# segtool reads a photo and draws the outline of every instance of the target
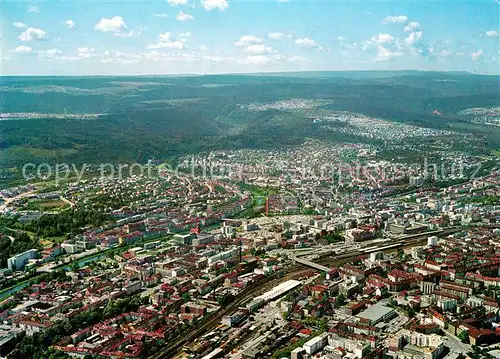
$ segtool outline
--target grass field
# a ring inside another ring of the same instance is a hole
[[[59,212],[65,209],[71,208],[69,204],[59,199],[53,199],[51,200],[42,200],[44,201],[35,200],[29,201],[26,208],[30,210],[36,210],[44,212],[46,211],[55,212]]]
[[[60,207],[66,204],[65,202],[59,199],[55,200],[51,200],[39,202],[35,202],[39,207],[43,209]]]
[[[53,242],[46,239],[44,239],[40,238],[39,241],[40,245],[45,248],[51,248],[53,244]]]

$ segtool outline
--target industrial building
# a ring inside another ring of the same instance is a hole
[[[267,302],[279,297],[300,285],[301,285],[301,282],[296,280],[289,280],[287,281],[282,283],[277,286],[271,290],[265,293],[260,296],[256,297],[256,299],[260,298]]]
[[[246,309],[252,312],[256,311],[263,306],[268,302],[279,297],[300,285],[301,285],[301,282],[296,280],[289,280],[282,283],[277,286],[271,290],[255,298],[250,302],[246,305]]]
[[[393,318],[396,314],[394,309],[386,306],[380,303],[376,303],[378,304],[373,305],[357,315],[357,317],[368,322],[370,325],[374,325],[378,323],[383,321],[387,321]]]

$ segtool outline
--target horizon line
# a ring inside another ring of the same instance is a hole
[[[232,76],[236,75],[257,76],[263,76],[275,74],[302,74],[327,73],[365,73],[369,72],[380,73],[392,73],[415,72],[430,73],[453,74],[458,74],[476,76],[500,76],[500,73],[496,74],[484,73],[478,73],[466,71],[449,70],[451,71],[433,70],[403,69],[405,70],[315,70],[293,71],[270,71],[248,72],[237,72],[203,73],[191,73],[151,74],[6,74],[0,74],[0,78],[11,77],[156,77],[173,77],[177,76],[181,77],[196,76],[214,76],[219,75]]]

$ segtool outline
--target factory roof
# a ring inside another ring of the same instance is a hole
[[[386,315],[395,310],[380,303],[378,303],[374,305],[361,312],[358,316],[359,318],[363,318],[369,320],[373,322],[376,322],[380,320]]]
[[[301,282],[296,280],[289,280],[287,281],[282,283],[275,287],[271,290],[267,292],[256,298],[261,298],[266,301],[272,300],[280,296],[298,286],[302,283]]]

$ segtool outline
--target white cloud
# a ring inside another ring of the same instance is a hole
[[[183,5],[187,4],[188,2],[188,0],[168,0],[166,1],[172,5],[172,6]]]
[[[489,30],[485,32],[485,36],[490,37],[498,37],[498,32],[494,30]]]
[[[34,5],[32,5],[28,7],[27,12],[32,13],[39,13],[40,11],[38,7]]]
[[[332,39],[339,41],[343,41],[347,40],[345,37],[341,36],[337,36]]]
[[[203,52],[211,50],[210,49],[210,47],[206,45],[200,45],[199,48],[199,50]]]
[[[24,42],[28,41],[37,40],[41,40],[45,38],[46,38],[46,33],[44,30],[36,28],[30,27],[29,26],[22,34],[18,36],[19,40]]]
[[[405,32],[409,32],[420,28],[420,26],[419,22],[413,21],[411,21],[405,26],[404,30]]]
[[[180,38],[186,38],[191,36],[191,33],[189,32],[181,32],[183,33],[179,33],[178,36]]]
[[[77,51],[76,55],[64,55],[60,50],[56,49],[44,50],[38,51],[38,55],[40,59],[47,60],[71,61],[78,61],[94,57],[103,56],[95,54],[95,48],[81,47],[76,50]]]
[[[286,59],[287,61],[297,63],[297,62],[306,63],[311,63],[313,62],[308,59],[303,57],[297,56],[291,56]]]
[[[443,50],[439,52],[438,56],[443,58],[447,58],[451,57],[451,52],[447,50]]]
[[[383,24],[396,23],[405,23],[408,21],[408,17],[404,15],[398,15],[396,16],[387,16],[382,22]]]
[[[160,42],[156,44],[152,45],[150,45],[146,48],[151,49],[160,49],[164,48],[175,49],[180,49],[180,50],[184,48],[184,43],[181,41],[172,41],[170,42]]]
[[[262,40],[252,35],[244,35],[234,44],[237,46],[249,46],[249,45],[262,43]]]
[[[139,30],[131,30],[127,32],[115,32],[112,36],[124,38],[137,36],[141,34],[141,31]]]
[[[295,40],[295,44],[302,46],[311,47],[316,47],[317,45],[317,43],[313,40],[306,37],[304,38],[299,38]]]
[[[224,58],[219,56],[215,56],[205,55],[201,58],[206,61],[220,62],[224,61]]]
[[[256,45],[251,45],[247,47],[244,51],[249,53],[252,54],[259,54],[270,53],[273,51],[271,47],[266,46],[262,44],[254,44]]]
[[[18,28],[26,28],[26,25],[24,23],[18,22],[14,22],[13,25],[14,26]]]
[[[166,48],[175,49],[179,49],[179,50],[183,49],[185,45],[183,41],[177,40],[173,41],[167,42],[161,42],[156,44],[149,47],[147,48],[153,49]]]
[[[385,33],[380,33],[377,35],[372,37],[371,40],[373,42],[379,44],[385,44],[392,43],[395,39],[392,35]]]
[[[202,60],[207,61],[218,63],[234,63],[236,60],[234,58],[228,57],[216,56],[208,55],[204,55],[203,57],[202,55]]]
[[[476,61],[482,58],[484,54],[482,50],[480,49],[475,52],[471,53],[471,55],[470,55],[472,59]]]
[[[45,53],[51,55],[57,55],[63,53],[60,50],[56,49],[48,49],[50,50],[46,50]]]
[[[241,63],[246,64],[260,64],[260,65],[278,61],[278,60],[282,59],[282,56],[278,55],[251,55],[242,60]]]
[[[49,59],[60,60],[66,60],[68,61],[77,60],[77,58],[73,56],[62,56],[62,52],[60,50],[56,49],[51,49],[47,50],[41,50],[37,52],[38,57],[45,60]]]
[[[72,28],[76,25],[76,22],[70,19],[65,22],[67,26],[71,29]]]
[[[162,13],[157,13],[153,15],[155,16],[154,17],[168,18],[169,16],[168,14]]]
[[[97,30],[105,32],[118,32],[123,29],[126,28],[126,24],[121,16],[115,16],[111,18],[103,18],[96,24],[94,28]]]
[[[94,48],[82,47],[77,49],[78,57],[82,59],[87,58],[93,57],[95,56],[94,54],[95,50]]]
[[[170,32],[165,32],[163,33],[158,35],[158,42],[162,42],[171,41],[172,39],[172,33]]]
[[[58,59],[65,58],[61,56],[62,52],[60,50],[56,49],[51,49],[47,50],[42,50],[38,51],[38,56],[42,58],[47,58]]]
[[[172,37],[172,34],[169,32],[165,32],[167,33],[162,33],[158,35],[158,41],[161,42],[171,41]]]
[[[182,11],[180,11],[177,15],[176,19],[179,21],[186,21],[193,20],[194,18],[192,15],[185,13]]]
[[[206,11],[210,11],[215,9],[219,9],[220,11],[224,11],[227,7],[228,9],[228,4],[227,0],[201,0],[201,3],[203,7]]]
[[[114,52],[107,50],[106,50],[103,55],[100,61],[105,64],[109,63],[126,64],[131,64],[140,62],[142,55],[140,54],[127,53],[119,52]]]
[[[137,58],[141,61],[150,61],[157,62],[161,60],[173,61],[192,62],[196,60],[193,54],[169,54],[154,50],[139,54],[126,54],[133,59]]]
[[[378,62],[389,61],[393,60],[396,57],[402,56],[404,52],[398,51],[392,51],[382,46],[379,46],[377,55],[374,59],[374,61]]]
[[[270,32],[269,34],[268,32],[268,37],[273,40],[277,40],[282,39],[286,36],[284,33],[280,32]]]
[[[405,41],[407,45],[412,46],[419,41],[420,41],[423,35],[424,34],[420,31],[416,31],[418,32],[411,32],[407,38],[405,38]]]
[[[17,47],[11,51],[15,53],[25,54],[30,53],[32,52],[32,48],[28,46],[22,45],[21,45]]]
[[[166,33],[162,33],[158,35],[158,41],[156,44],[150,45],[146,48],[151,49],[163,49],[161,48],[177,49],[181,50],[185,47],[186,37],[184,37],[181,39],[174,39],[171,32],[167,32]]]
[[[157,62],[164,58],[164,54],[161,53],[155,50],[144,53],[143,56],[144,60],[149,61]]]

